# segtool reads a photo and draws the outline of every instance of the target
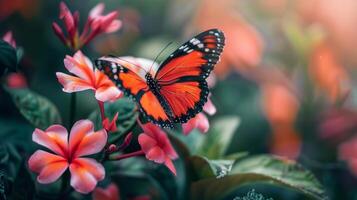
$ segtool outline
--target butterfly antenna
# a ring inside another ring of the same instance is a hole
[[[151,66],[150,67],[149,72],[150,72],[153,66],[161,54],[174,42],[169,42],[159,53],[155,58]]]

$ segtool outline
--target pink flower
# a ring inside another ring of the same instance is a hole
[[[339,146],[339,152],[338,154],[340,159],[343,160],[347,161],[348,165],[349,165],[350,169],[355,176],[357,176],[357,138],[353,138],[355,139],[351,139],[351,140],[344,143]]]
[[[102,121],[102,125],[105,129],[106,130],[111,132],[115,132],[117,129],[116,122],[118,118],[118,112],[117,112],[112,120],[113,121],[109,121],[109,120],[110,119],[106,118]]]
[[[15,88],[17,89],[22,88],[26,88],[27,86],[27,81],[25,76],[21,73],[12,73],[7,76],[7,86],[10,88]]]
[[[138,141],[142,149],[145,154],[147,159],[153,161],[157,163],[164,164],[168,167],[171,172],[176,175],[176,170],[173,164],[172,160],[178,158],[178,156],[170,141],[167,136],[165,132],[158,127],[150,123],[141,126],[144,132],[138,136]]]
[[[114,11],[106,15],[101,15],[104,9],[104,4],[101,3],[99,4],[91,10],[82,32],[79,34],[79,15],[78,11],[72,13],[68,8],[64,2],[60,2],[60,13],[59,18],[63,21],[66,33],[66,35],[62,28],[55,22],[53,22],[52,27],[55,33],[60,40],[67,46],[75,50],[80,49],[84,45],[85,45],[98,35],[102,33],[109,33],[117,31],[121,28],[122,22],[116,18],[118,17],[118,11]]]
[[[64,60],[64,64],[67,70],[76,76],[69,75],[59,72],[56,73],[58,80],[63,86],[63,91],[69,93],[81,91],[89,89],[95,91],[95,96],[97,100],[104,102],[109,101],[113,101],[119,98],[122,93],[105,74],[94,68],[91,61],[87,57],[83,55],[81,51],[77,51],[73,57],[67,55]]]
[[[91,26],[92,30],[99,30],[100,32],[104,32],[109,33],[114,32],[120,29],[123,23],[119,20],[115,18],[117,18],[119,13],[115,11],[111,12],[110,13],[106,15],[102,15],[103,12],[105,7],[104,3],[99,3],[98,5],[93,8],[90,12],[89,17],[88,16],[89,21],[92,21]]]
[[[112,183],[105,188],[106,189],[97,187],[93,192],[92,195],[93,200],[120,200],[120,191],[118,187],[113,183]],[[130,200],[149,200],[151,199],[150,196],[146,195],[141,195],[143,196],[138,196],[131,198],[127,198]]]
[[[32,139],[35,142],[51,150],[54,153],[50,153],[42,150],[37,150],[30,158],[28,162],[30,169],[34,172],[39,174],[37,178],[39,183],[46,184],[54,182],[69,168],[71,175],[70,185],[76,190],[81,193],[89,193],[94,189],[98,181],[104,180],[105,175],[105,171],[102,165],[92,158],[82,158],[82,156],[90,155],[100,152],[104,147],[107,141],[107,134],[104,129],[94,132],[94,126],[92,122],[88,120],[79,120],[72,127],[68,141],[68,132],[62,125],[53,125],[44,131],[37,129],[33,132]]]
[[[16,48],[16,42],[13,36],[12,31],[8,31],[3,37],[2,39],[6,42],[10,44],[13,48]]]
[[[319,124],[319,133],[320,137],[324,139],[328,139],[331,142],[336,143],[349,137],[349,136],[357,131],[357,113],[356,111],[343,108],[339,109],[331,109],[322,114],[320,126]]]
[[[93,200],[120,200],[119,190],[117,186],[113,183],[112,183],[109,185],[104,189],[105,188],[100,188],[98,187],[93,191],[92,196]]]
[[[197,129],[202,133],[206,133],[209,129],[209,122],[207,116],[201,112],[187,122],[183,124],[182,125],[184,135],[188,135],[193,129]],[[203,109],[206,113],[210,115],[214,115],[216,112],[216,108],[210,99],[209,98],[206,104],[205,104]]]

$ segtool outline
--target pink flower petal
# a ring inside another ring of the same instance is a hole
[[[169,157],[166,157],[165,164],[172,173],[176,176],[177,175],[175,167],[172,161]]]
[[[89,16],[91,19],[101,16],[103,12],[105,7],[104,3],[100,3],[98,4],[94,7],[91,10],[89,14]]]
[[[104,179],[105,175],[105,171],[103,166],[95,160],[94,159],[86,158],[77,158],[70,164],[71,180],[71,186],[78,192],[86,194],[92,191],[95,187],[98,181],[100,181]]]
[[[13,37],[12,31],[8,31],[3,37],[2,39],[4,39],[2,40],[8,43],[14,48],[16,48],[16,42]]]
[[[120,200],[119,191],[118,187],[113,183],[111,183],[108,187],[104,189],[102,188],[97,187],[93,192],[92,195],[93,200]]]
[[[115,132],[117,129],[116,122],[118,118],[118,111],[113,118],[112,121],[108,121],[110,120],[107,118],[105,118],[102,122],[102,124],[103,128],[109,132],[109,131],[111,132]]]
[[[201,133],[206,133],[209,129],[209,122],[207,117],[205,117],[207,116],[201,113],[200,112],[197,116],[198,120],[198,127],[197,125],[198,131],[199,129]]]
[[[94,90],[94,88],[87,82],[77,77],[72,76],[59,72],[57,72],[56,75],[58,80],[61,84],[63,87],[63,91],[69,93],[87,90],[90,89]]]
[[[149,160],[159,163],[164,163],[165,161],[165,157],[166,157],[164,152],[163,151],[160,147],[157,146],[152,148],[146,153],[146,158]]]
[[[31,156],[28,162],[30,170],[34,171],[35,172],[40,174],[37,178],[38,182],[45,184],[47,183],[51,183],[57,180],[64,172],[67,169],[68,165],[67,161],[65,158],[40,150],[38,150]]]
[[[75,27],[75,22],[74,18],[72,14],[64,2],[61,2],[60,5],[60,19],[63,19],[66,28],[71,36],[72,37],[74,33]]]
[[[212,116],[213,115],[216,113],[216,108],[210,99],[210,97],[207,102],[205,104],[203,108],[204,111],[208,114]]]
[[[138,136],[138,141],[142,149],[145,153],[149,153],[147,152],[152,148],[157,145],[156,139],[155,141],[152,137],[151,137],[144,133]]]
[[[105,30],[106,33],[110,33],[118,31],[122,26],[122,21],[120,20],[113,20],[111,24],[110,22],[110,24]]]
[[[163,148],[163,150],[167,156],[171,159],[175,159],[179,157],[178,156],[177,152],[176,152],[168,138],[167,139],[167,140],[165,144],[162,148]]]
[[[163,134],[165,135],[166,133],[159,127],[151,123],[148,123],[141,125],[142,130],[143,128],[144,133],[154,138],[157,138],[160,134],[162,135]]]
[[[200,113],[195,116],[195,117],[191,119],[186,123],[182,124],[183,131],[184,135],[188,135],[192,130],[197,128],[200,132],[205,133],[208,131],[209,127],[209,122],[207,118],[204,114]]]
[[[48,148],[57,154],[58,154],[64,157],[67,155],[68,149],[68,142],[67,144],[68,137],[68,133],[66,129],[63,126],[59,125],[52,125],[45,131],[39,130],[41,129],[35,129],[32,136],[32,140],[37,143],[43,146]]]
[[[94,154],[100,152],[104,147],[107,141],[107,134],[105,130],[103,129],[99,131],[95,132],[94,131],[94,127],[93,123],[89,120],[81,120],[76,122],[72,128],[70,135],[69,143],[71,155],[75,158],[81,156]]]
[[[119,13],[115,11],[114,11],[104,16],[101,16],[98,21],[99,21],[99,23],[101,31],[106,31],[108,27],[110,27],[113,21],[117,18]]]
[[[338,152],[339,158],[342,160],[349,160],[355,158],[357,159],[357,154],[356,156],[357,148],[357,137],[343,143],[339,146]]]
[[[114,101],[121,97],[122,95],[122,93],[117,87],[113,86],[109,86],[111,87],[100,87],[96,89],[96,91],[95,95],[96,99],[103,102]]]
[[[64,64],[66,68],[68,71],[84,80],[88,83],[90,83],[94,84],[95,77],[93,69],[93,65],[91,61],[85,56],[84,55],[81,51],[77,51],[74,55],[73,57],[67,55],[65,59],[64,60]]]

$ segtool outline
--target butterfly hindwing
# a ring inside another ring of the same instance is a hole
[[[103,57],[96,60],[95,64],[99,70],[103,72],[115,83],[118,88],[124,92],[126,96],[130,96],[138,103],[140,111],[143,113],[144,117],[150,121],[155,122],[161,125],[166,126],[170,126],[171,124],[169,117],[166,113],[168,111],[161,105],[164,104],[163,100],[151,91],[150,91],[145,79],[139,74],[139,70],[132,64],[120,59],[111,57]]]

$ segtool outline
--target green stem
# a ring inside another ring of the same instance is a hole
[[[72,189],[69,184],[70,182],[70,173],[67,169],[64,174],[62,178],[60,194],[58,200],[67,199],[68,195],[72,192]]]
[[[74,123],[76,110],[76,93],[72,93],[71,95],[70,104],[70,120],[69,122],[71,127]]]
[[[115,161],[113,160],[117,161],[123,159],[129,158],[131,157],[145,155],[144,151],[142,150],[140,150],[138,151],[126,154],[118,155],[114,155],[110,156],[110,158],[108,159]]]
[[[105,119],[105,113],[104,106],[104,102],[98,100],[98,102],[97,100],[100,110],[100,112],[102,123]]]

